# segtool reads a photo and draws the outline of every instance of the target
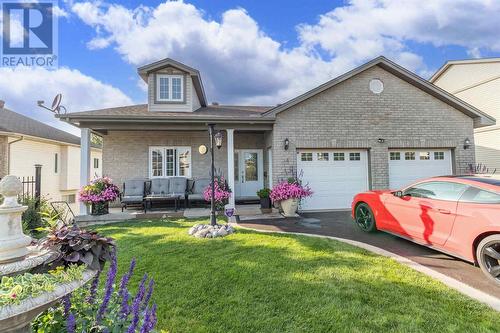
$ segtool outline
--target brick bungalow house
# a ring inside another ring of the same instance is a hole
[[[212,123],[224,133],[224,146],[216,152],[216,164],[227,177],[234,194],[231,201],[255,196],[257,190],[298,173],[312,188],[315,194],[303,202],[301,210],[345,209],[349,207],[354,193],[370,189],[398,188],[423,177],[446,174],[463,173],[474,160],[474,129],[494,124],[495,119],[384,57],[379,57],[276,107],[208,105],[199,71],[171,59],[166,59],[138,68],[138,74],[148,85],[148,104],[71,113],[58,116],[63,120],[80,127],[82,135],[82,183],[86,182],[89,176],[88,141],[92,130],[103,136],[103,174],[111,176],[118,185],[127,179],[178,176],[193,178],[208,177],[210,156],[198,153],[199,145],[208,145],[207,124]]]

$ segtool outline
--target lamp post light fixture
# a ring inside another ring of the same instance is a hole
[[[222,145],[222,141],[223,137],[222,132],[218,131],[219,132],[214,133],[215,124],[208,124],[209,130],[210,147],[211,161],[211,170],[210,174],[211,180],[211,204],[210,223],[213,227],[217,224],[215,210],[215,173],[214,152],[214,139],[216,145],[219,150]]]
[[[470,149],[471,143],[471,142],[469,138],[466,138],[464,141],[464,150],[468,149],[469,147]]]

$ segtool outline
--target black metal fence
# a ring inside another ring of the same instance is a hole
[[[26,199],[35,199],[40,200],[41,192],[41,167],[43,166],[37,164],[35,167],[35,176],[24,176],[19,178],[22,184],[22,191],[19,196],[20,201],[24,201]]]

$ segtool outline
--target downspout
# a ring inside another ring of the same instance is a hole
[[[10,175],[11,159],[11,146],[12,144],[23,140],[24,138],[24,136],[20,136],[19,138],[13,141],[9,142],[8,143],[8,153],[7,170],[7,174]]]

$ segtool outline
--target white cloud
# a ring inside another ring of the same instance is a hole
[[[68,112],[72,112],[131,104],[131,99],[118,89],[99,81],[76,70],[61,68],[57,70],[49,70],[42,68],[19,67],[14,69],[8,68],[0,68],[0,99],[5,100],[7,108],[59,128],[78,134],[79,130],[54,118],[54,115],[47,110],[42,109],[37,106],[37,100],[45,100],[45,105],[50,106],[54,97],[58,92],[63,94],[62,104],[67,108]]]
[[[500,30],[500,1],[486,0],[452,0],[430,1],[406,0],[353,0],[321,16],[315,24],[300,24],[297,28],[299,47],[287,48],[264,33],[257,23],[243,8],[225,10],[220,20],[208,18],[203,11],[190,4],[182,2],[166,2],[154,7],[141,6],[130,9],[118,4],[109,4],[102,2],[86,2],[74,4],[71,9],[83,22],[95,29],[96,37],[87,43],[89,48],[113,47],[130,65],[139,66],[168,56],[199,69],[202,74],[209,98],[228,103],[275,103],[294,96],[381,54],[422,75],[428,75],[432,72],[425,64],[423,58],[412,49],[411,44],[431,44],[437,47],[448,45],[458,45],[478,56],[482,49],[500,51],[500,40],[497,35]]]

